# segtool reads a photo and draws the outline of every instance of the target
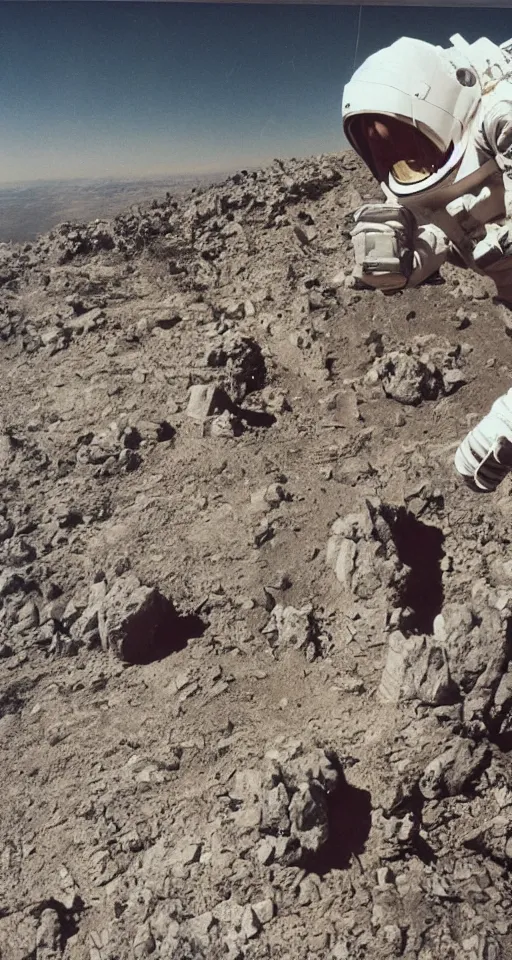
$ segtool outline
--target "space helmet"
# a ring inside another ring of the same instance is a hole
[[[466,149],[470,122],[481,103],[482,90],[477,72],[461,51],[453,48],[445,50],[420,40],[402,37],[391,45],[369,56],[355,72],[343,91],[342,118],[344,134],[349,142],[379,182],[385,182],[394,194],[403,195],[424,191],[440,181],[455,167],[459,165]]]

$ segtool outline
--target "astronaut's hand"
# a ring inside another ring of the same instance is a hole
[[[502,227],[499,232],[498,236],[498,240],[501,248],[505,256],[512,256],[512,224],[507,224]]]
[[[351,234],[355,258],[354,275],[365,284],[382,290],[395,291],[405,287],[413,269],[413,248],[415,221],[413,215],[405,208],[398,205],[376,203],[363,205],[354,215],[356,225]]]
[[[512,469],[512,442],[506,437],[498,437],[484,456],[476,448],[480,445],[472,443],[472,437],[470,433],[457,450],[455,461],[456,468],[466,484],[473,492],[482,493],[493,492]]]
[[[512,255],[512,223],[508,223],[501,226],[494,224],[487,229],[487,233],[484,239],[477,243],[473,252],[473,258],[475,263],[478,268],[484,271],[493,266],[501,260]]]

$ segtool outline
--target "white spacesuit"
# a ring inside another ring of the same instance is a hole
[[[421,284],[448,260],[493,278],[498,298],[512,307],[512,40],[498,46],[483,37],[471,45],[456,34],[447,49],[405,37],[371,56],[360,66],[344,89],[342,111],[344,134],[380,184],[387,200],[363,205],[355,214],[356,225],[352,233],[355,261],[354,275],[366,286],[392,292]],[[454,463],[458,472],[474,491],[493,491],[512,467],[512,389],[494,403],[489,413],[465,439],[457,451]]]

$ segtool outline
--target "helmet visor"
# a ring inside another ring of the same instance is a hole
[[[386,183],[391,173],[396,181],[404,185],[423,181],[439,170],[447,161],[451,148],[444,153],[423,133],[405,120],[394,117],[367,114],[356,116],[348,120],[346,127],[346,135],[358,153],[378,180]]]

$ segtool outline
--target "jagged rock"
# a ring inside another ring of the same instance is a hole
[[[156,945],[155,941],[150,929],[149,924],[144,924],[139,926],[135,933],[133,944],[133,956],[137,959],[147,957],[155,951]]]
[[[298,840],[302,851],[305,856],[317,854],[327,842],[329,835],[329,826],[327,806],[327,796],[323,787],[312,782],[306,782],[299,785],[292,797],[289,808],[291,828],[290,835]]]
[[[309,225],[301,226],[303,225],[298,225],[294,227],[294,232],[301,244],[308,246],[312,241],[316,239],[318,232],[314,226]]]
[[[387,511],[380,502],[371,503],[367,501],[365,510],[358,514],[351,514],[334,522],[327,546],[326,557],[327,565],[334,570],[337,580],[357,598],[370,601],[378,595],[379,588],[387,591],[390,598],[399,592],[407,573],[407,568],[399,561],[390,526],[384,515]]]
[[[111,650],[120,659],[131,662],[149,657],[162,641],[162,634],[172,635],[176,620],[175,610],[171,602],[161,594],[157,588],[144,586],[132,573],[117,579],[98,607],[98,628],[102,648]]]
[[[488,819],[463,837],[464,846],[494,858],[499,862],[506,863],[512,863],[512,829],[509,815],[499,815]]]
[[[257,919],[262,926],[268,923],[273,919],[275,911],[275,903],[273,899],[268,898],[266,899],[252,904],[252,909]]]
[[[23,605],[18,614],[16,627],[15,630],[16,633],[21,633],[30,631],[37,627],[39,623],[39,610],[36,604],[31,599]]]
[[[257,936],[261,929],[262,925],[257,915],[251,906],[247,906],[243,914],[241,924],[241,933],[244,939],[247,940],[251,939]]]
[[[453,703],[458,695],[451,678],[446,652],[441,646],[437,646],[426,637],[406,636],[399,630],[392,632],[389,638],[388,653],[378,693],[381,701],[396,703],[409,700],[417,700],[430,705]]]
[[[266,366],[261,347],[253,338],[236,334],[229,334],[223,339],[222,350],[225,356],[225,377],[223,377],[223,384],[227,392],[236,403],[242,403],[249,394],[260,390],[265,386],[267,373]]]
[[[255,533],[253,542],[255,547],[258,548],[269,541],[272,540],[275,535],[275,527],[269,518],[264,518],[261,522]]]
[[[384,701],[396,702],[416,699],[431,705],[454,703],[462,699],[464,720],[473,731],[483,730],[504,707],[506,696],[503,688],[500,694],[499,705],[493,713],[493,704],[500,680],[507,666],[507,642],[510,608],[497,597],[489,594],[484,602],[475,600],[472,607],[456,604],[446,604],[442,613],[434,619],[433,636],[407,636],[396,630],[390,635],[387,660],[378,694]]]
[[[64,634],[57,630],[52,628],[50,639],[49,654],[58,658],[71,657],[76,655],[78,651],[79,645],[74,639]],[[43,633],[41,639],[46,639]]]
[[[454,743],[449,746],[443,753],[428,764],[419,782],[419,788],[423,796],[428,800],[448,796],[456,796],[462,793],[477,780],[485,766],[490,760],[490,750],[485,744],[475,745],[471,741],[460,738],[456,738]]]
[[[90,591],[87,606],[83,612],[70,626],[70,634],[72,638],[77,644],[91,646],[100,641],[99,624],[99,620],[100,610],[107,593],[106,581],[102,580],[97,583],[93,584]]]
[[[58,960],[62,956],[61,941],[61,927],[57,913],[52,909],[46,909],[42,911],[37,931],[36,944],[36,952],[37,960]]]
[[[243,776],[237,776],[237,787],[232,795],[246,801],[239,817],[240,822],[256,826],[264,839],[256,854],[258,860],[263,863],[270,858],[288,865],[308,861],[326,846],[329,836],[328,797],[337,787],[339,774],[325,753],[319,749],[305,753],[303,746],[298,740],[267,751],[262,770],[246,771]]]
[[[77,316],[68,319],[64,322],[63,331],[73,334],[78,334],[96,329],[105,321],[105,316],[103,310],[96,308],[81,313]]]
[[[277,786],[269,790],[265,797],[260,824],[261,831],[278,835],[288,834],[290,830],[289,801],[289,796],[283,783],[278,783]]]
[[[87,462],[93,464],[102,464],[109,458],[116,458],[119,454],[119,439],[115,431],[110,431],[97,434],[90,438],[89,442],[82,445],[79,450],[77,457],[77,462]]]
[[[187,416],[197,421],[201,422],[213,414],[218,409],[222,401],[222,396],[214,385],[196,385],[191,387],[189,401],[187,409]]]
[[[76,882],[67,867],[63,866],[59,870],[59,887],[57,899],[62,903],[66,910],[71,911],[76,905],[78,897],[78,888]]]
[[[382,383],[384,394],[399,402],[408,405],[417,405],[424,399],[436,399],[439,394],[441,386],[440,377],[437,368],[423,364],[419,359],[395,352],[383,356],[376,369],[377,374]]]
[[[3,425],[0,420],[0,468],[4,469],[7,465],[11,457],[12,452],[11,443],[9,436],[4,430]]]
[[[251,495],[251,510],[255,512],[266,512],[279,506],[280,503],[288,497],[283,486],[277,483],[273,483],[265,487],[261,488]]]
[[[238,435],[241,431],[240,422],[238,418],[227,410],[218,416],[211,418],[210,422],[205,427],[204,435],[209,436],[228,439]]]
[[[372,817],[373,825],[383,830],[384,847],[381,855],[382,859],[394,860],[403,858],[404,854],[414,850],[418,838],[420,827],[420,822],[414,811],[409,811],[401,816],[393,816],[382,818],[378,810]]]
[[[107,430],[94,434],[90,434],[83,437],[77,451],[77,463],[88,463],[98,468],[99,475],[107,476],[123,468],[127,473],[135,469],[141,464],[141,456],[133,447],[133,428],[128,426],[124,427],[117,423],[112,423]]]
[[[22,576],[13,569],[6,566],[0,574],[0,598],[2,598],[15,593],[23,592],[26,586],[25,581]]]
[[[506,669],[508,657],[508,634],[511,612],[508,597],[503,604],[500,594],[488,591],[486,596],[480,599],[476,596],[470,605],[446,604],[442,612],[434,621],[434,639],[446,652],[451,678],[464,698],[464,718],[468,724],[487,724],[494,699],[501,678]]]
[[[8,539],[13,535],[14,531],[14,526],[11,520],[4,517],[0,517],[0,543]]]
[[[274,650],[278,654],[288,649],[294,649],[302,652],[308,660],[314,659],[321,646],[321,633],[311,605],[298,609],[277,604],[273,609],[270,620],[263,633],[269,637],[269,641]]]
[[[459,368],[461,361],[460,346],[453,348],[447,345],[445,349],[437,345],[433,346],[426,353],[423,348],[427,345],[424,338],[417,338],[402,351],[397,350],[378,355],[366,380],[370,383],[381,381],[385,395],[405,405],[418,405],[424,400],[433,400],[452,393],[466,382]]]
[[[36,555],[36,550],[33,544],[29,543],[25,538],[21,537],[13,536],[5,543],[6,565],[9,567],[20,567],[25,566],[35,559]]]
[[[496,689],[492,706],[489,713],[489,717],[492,728],[502,735],[509,735],[512,731],[512,668],[510,662],[507,668],[507,672],[503,674]]]

